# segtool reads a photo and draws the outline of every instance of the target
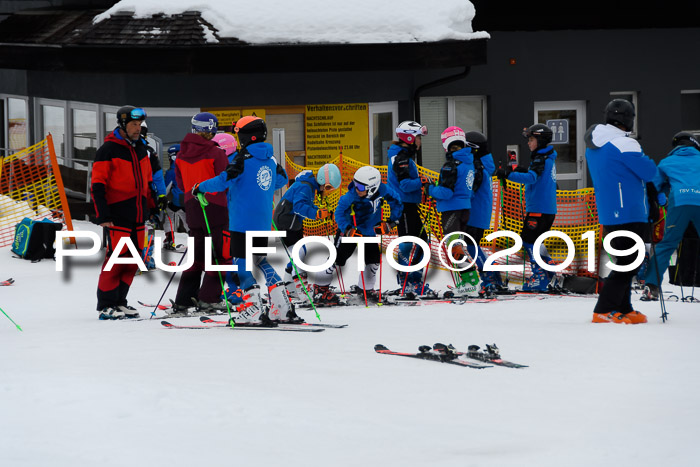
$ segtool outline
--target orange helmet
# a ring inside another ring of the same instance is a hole
[[[266,140],[267,132],[267,128],[264,120],[258,117],[252,116],[244,116],[236,122],[234,130],[237,134],[242,147],[244,147],[250,144],[262,142]]]

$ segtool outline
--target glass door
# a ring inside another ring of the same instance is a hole
[[[552,145],[557,153],[556,165],[558,190],[573,190],[584,188],[586,183],[586,177],[585,148],[583,139],[585,131],[585,101],[557,101],[555,102],[536,102],[534,108],[534,123],[541,123],[550,127],[553,132]]]
[[[381,103],[369,103],[369,110],[370,155],[370,165],[387,165],[387,155],[390,144],[395,138],[395,130],[398,125],[398,102],[383,102]]]

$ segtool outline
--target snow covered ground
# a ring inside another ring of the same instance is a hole
[[[350,323],[350,327],[315,333],[247,332],[228,329],[167,330],[157,321],[100,322],[94,309],[96,282],[101,260],[74,260],[59,274],[52,260],[34,264],[12,258],[8,247],[0,249],[0,279],[16,278],[14,286],[0,287],[0,307],[23,327],[20,333],[5,316],[0,316],[0,457],[1,466],[383,466],[695,466],[699,464],[700,374],[694,358],[700,353],[700,305],[668,302],[669,322],[661,324],[658,302],[634,302],[651,319],[647,325],[628,326],[590,323],[593,299],[569,297],[461,305],[319,309],[323,322]],[[438,341],[465,349],[470,344],[498,343],[504,358],[531,365],[521,370],[495,367],[482,370],[376,354],[372,347],[380,342],[395,350],[411,351]],[[135,277],[130,300],[157,301],[170,275],[153,272]],[[75,228],[96,230],[91,224],[78,221]],[[392,276],[386,270],[383,284],[393,286]],[[308,321],[315,319],[312,311],[302,311]],[[165,297],[174,297],[175,283]]]

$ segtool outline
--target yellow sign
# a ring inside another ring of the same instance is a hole
[[[306,166],[313,167],[320,167],[331,159],[337,157],[342,150],[342,154],[363,163],[369,164],[369,124],[368,103],[359,104],[333,104],[307,105],[305,129],[306,141]]]
[[[266,115],[265,109],[213,109],[215,110],[202,109],[202,111],[209,112],[215,115],[219,122],[219,127],[233,127],[236,121],[240,119],[243,116],[256,116],[265,119]]]

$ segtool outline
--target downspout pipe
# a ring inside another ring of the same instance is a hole
[[[465,66],[465,70],[457,74],[444,77],[438,79],[424,84],[415,89],[413,97],[414,109],[414,120],[420,123],[420,97],[422,93],[428,89],[441,86],[449,83],[455,81],[465,78],[470,74],[471,68],[470,66]],[[422,150],[419,150],[417,156],[417,161],[418,165],[422,165]]]

